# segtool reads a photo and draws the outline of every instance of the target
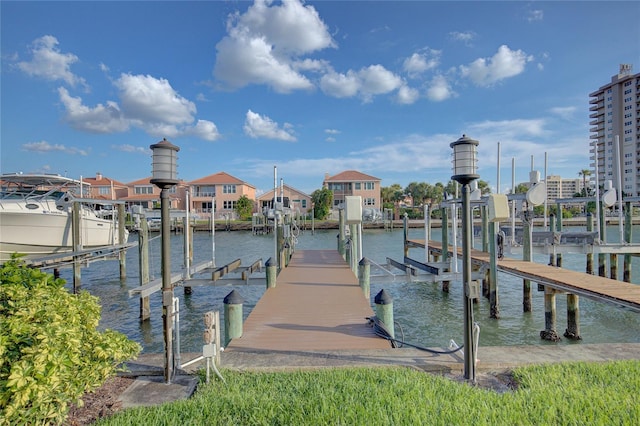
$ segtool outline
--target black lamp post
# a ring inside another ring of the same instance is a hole
[[[178,147],[165,139],[150,146],[152,153],[152,178],[150,182],[161,189],[161,248],[162,282],[163,325],[165,348],[164,378],[166,383],[170,383],[173,377],[174,366],[173,349],[173,332],[172,328],[173,314],[173,286],[171,281],[170,236],[169,188],[173,187],[179,182],[177,178],[177,157]]]
[[[462,184],[462,234],[463,244],[462,248],[463,262],[463,278],[464,320],[464,378],[475,383],[475,360],[476,350],[473,340],[473,311],[472,296],[476,292],[472,292],[471,268],[472,224],[470,201],[470,182],[479,178],[477,172],[477,147],[479,142],[464,135],[459,139],[449,145],[453,148],[453,174],[452,179]]]

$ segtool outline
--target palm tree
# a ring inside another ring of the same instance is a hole
[[[591,170],[587,169],[582,169],[578,174],[583,177],[583,184],[582,195],[586,197],[588,195],[587,193],[586,178],[591,175]]]

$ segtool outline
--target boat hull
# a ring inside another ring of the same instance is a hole
[[[47,203],[40,203],[36,209],[26,209],[17,204],[8,207],[6,202],[0,212],[0,261],[7,261],[13,253],[20,253],[29,258],[36,258],[58,253],[73,252],[72,215],[69,208],[61,209]],[[126,231],[124,241],[119,242],[117,225],[113,221],[97,217],[94,212],[84,207],[81,211],[80,228],[80,243],[82,249],[87,249],[125,243],[128,237]]]

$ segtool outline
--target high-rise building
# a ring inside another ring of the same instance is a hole
[[[618,74],[613,76],[610,83],[589,94],[590,98],[590,121],[592,164],[594,171],[592,179],[595,179],[595,170],[597,165],[598,182],[601,187],[606,180],[611,180],[614,187],[618,188],[618,170],[620,165],[621,171],[620,178],[622,190],[625,196],[640,196],[640,73],[633,74],[631,64],[621,64]]]

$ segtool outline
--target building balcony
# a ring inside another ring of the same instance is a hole
[[[589,115],[589,118],[596,118],[602,116],[604,119],[604,109],[603,109]]]
[[[589,100],[589,103],[592,104],[596,104],[601,101],[604,101],[604,94],[600,94],[597,96],[592,96],[592,99]]]

